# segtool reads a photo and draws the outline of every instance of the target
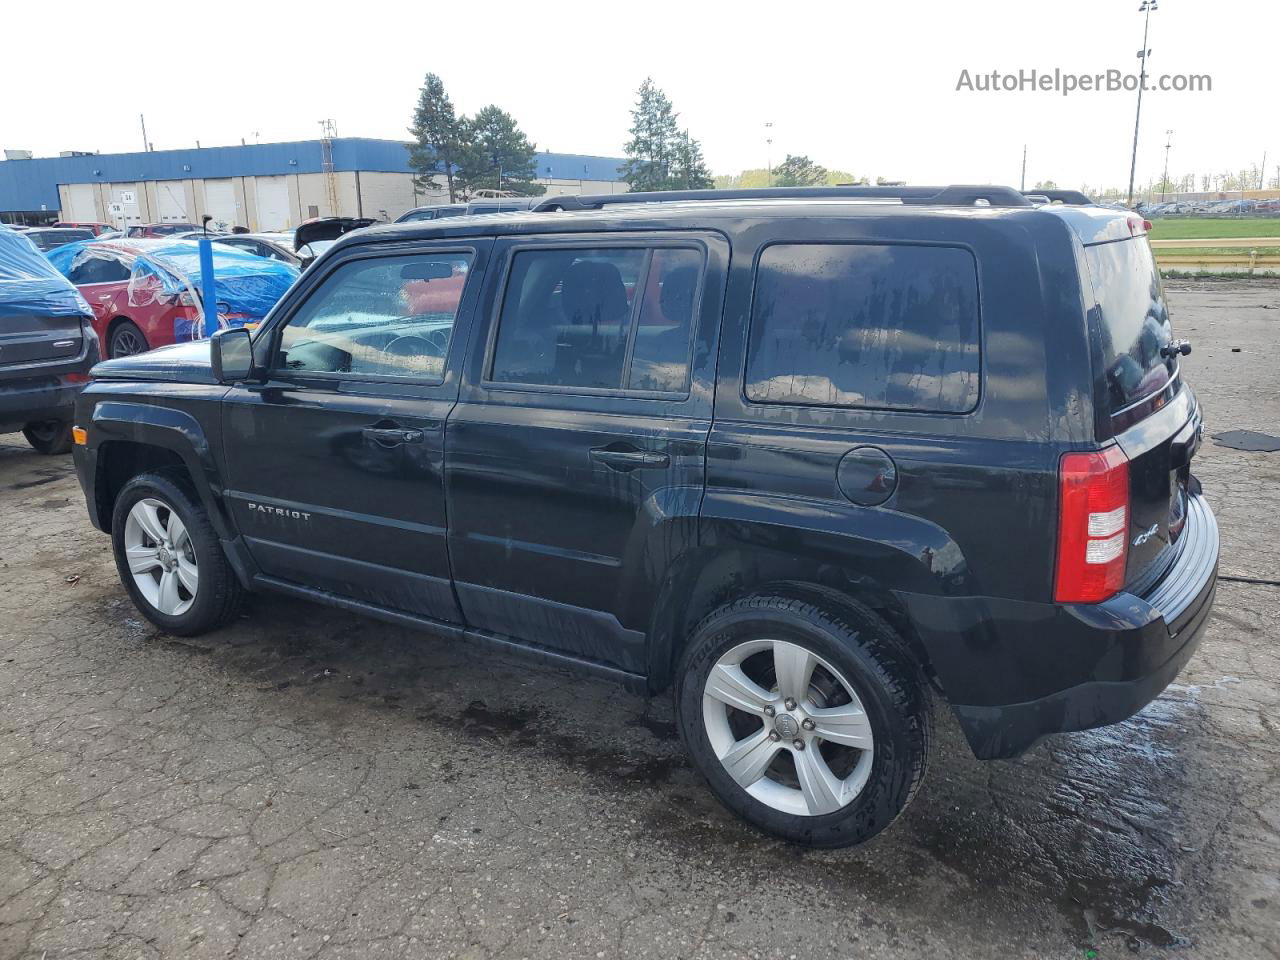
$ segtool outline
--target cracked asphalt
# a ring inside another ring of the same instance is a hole
[[[1224,580],[1202,649],[1175,685],[1137,717],[1114,728],[1051,739],[1017,761],[978,764],[944,710],[931,776],[905,817],[865,848],[808,852],[760,836],[719,808],[684,759],[666,700],[646,701],[603,683],[473,654],[456,643],[276,597],[258,597],[234,627],[194,641],[163,636],[137,616],[117,582],[106,537],[89,528],[68,458],[41,458],[9,435],[0,440],[0,959],[16,958],[607,958],[1082,957],[1086,956],[1280,958],[1280,586]],[[1280,433],[1280,282],[1170,282],[1177,331],[1196,345],[1184,366],[1206,409],[1208,434],[1236,428]],[[1195,468],[1221,522],[1225,576],[1280,581],[1280,455],[1230,450],[1207,440]]]

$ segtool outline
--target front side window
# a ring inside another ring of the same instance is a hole
[[[339,267],[299,309],[282,330],[277,367],[284,372],[340,374],[377,377],[409,377],[430,382],[441,382],[459,306],[472,260],[470,253],[424,254],[351,261]]]
[[[975,409],[978,400],[980,362],[978,296],[975,259],[967,250],[949,247],[872,244],[770,245],[760,256],[752,312],[745,393],[752,402],[959,413]]]
[[[549,249],[520,251],[513,256],[489,377],[499,383],[660,393],[684,393],[688,387],[692,326],[704,258],[698,249],[664,248]]]

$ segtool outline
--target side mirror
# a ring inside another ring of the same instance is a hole
[[[218,383],[232,383],[248,379],[253,372],[253,358],[252,343],[250,331],[244,328],[232,328],[218,331],[211,339],[211,356],[212,374]]]

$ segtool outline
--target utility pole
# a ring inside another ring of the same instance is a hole
[[[1258,187],[1260,190],[1265,188],[1265,169],[1267,154],[1268,153],[1264,150],[1262,162],[1259,172],[1259,180]]]
[[[1166,152],[1162,182],[1161,202],[1164,202],[1168,183],[1168,163],[1171,144],[1172,128],[1166,131],[1166,139],[1165,150]]]
[[[143,142],[144,152],[148,152],[150,148],[147,137],[144,115],[140,113],[140,119]]]
[[[1025,191],[1026,188],[1025,183],[1026,163],[1027,157],[1027,146],[1025,143],[1022,158],[1021,176],[1020,185],[1020,191]]]
[[[766,186],[772,186],[771,149],[772,141],[772,132],[773,122],[766,122],[764,125],[766,129],[767,161],[767,181]]]
[[[1140,80],[1139,84],[1131,165],[1128,194],[1128,207],[1133,205],[1133,191],[1136,168],[1136,155],[1138,143],[1142,97],[1143,89],[1146,83],[1146,63],[1151,51],[1148,47],[1149,16],[1152,11],[1158,9],[1157,0],[1143,0],[1139,8],[1139,12],[1144,12],[1144,29],[1142,49],[1137,53],[1140,60]]]

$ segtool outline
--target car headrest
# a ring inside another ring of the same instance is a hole
[[[625,319],[629,311],[626,289],[619,269],[611,262],[600,260],[579,260],[571,265],[562,278],[561,294],[563,311],[568,322],[576,325],[620,323]]]

